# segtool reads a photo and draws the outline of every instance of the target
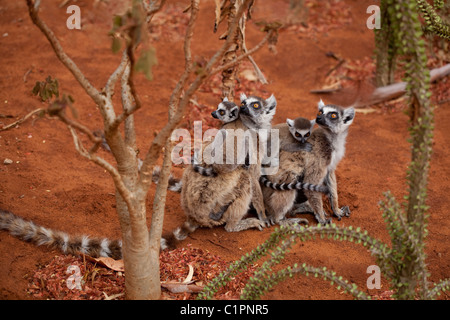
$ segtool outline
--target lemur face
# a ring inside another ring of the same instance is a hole
[[[326,105],[320,100],[318,107],[318,113],[316,119],[316,123],[320,126],[329,130],[335,133],[340,133],[347,129],[351,124],[355,116],[355,111],[353,107],[349,108],[343,108],[339,106],[333,105]]]
[[[311,121],[305,118],[299,117],[294,120],[288,119],[286,121],[288,125],[290,133],[295,139],[301,143],[305,143],[306,141],[310,136],[313,127],[315,123],[315,120],[311,120]]]
[[[270,123],[275,113],[277,103],[275,98],[272,94],[268,99],[263,99],[259,97],[255,96],[251,96],[247,97],[246,95],[242,93],[240,99],[241,99],[240,114],[244,121],[248,121],[254,123],[257,128],[264,124]]]
[[[211,113],[212,116],[217,119],[223,122],[224,123],[228,123],[236,120],[239,116],[239,108],[235,103],[231,102],[225,97],[225,99],[220,103],[219,104],[216,110]]]

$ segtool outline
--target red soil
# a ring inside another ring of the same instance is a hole
[[[110,176],[94,164],[86,161],[75,151],[70,133],[61,121],[35,117],[11,130],[0,132],[0,207],[44,226],[69,232],[116,238],[121,236],[115,209],[114,188]],[[408,118],[403,112],[386,112],[378,108],[376,113],[358,113],[349,133],[346,156],[337,169],[340,203],[351,207],[351,217],[335,223],[341,226],[359,226],[373,236],[388,243],[389,237],[378,206],[384,191],[390,190],[399,200],[406,192],[405,172],[410,159],[410,146],[408,142]],[[331,51],[348,61],[372,56],[374,51],[373,31],[366,28],[366,1],[347,0],[350,17],[349,22],[338,28],[308,36],[292,29],[280,33],[276,56],[264,48],[253,56],[270,82],[264,89],[268,93],[275,93],[278,103],[274,124],[282,122],[288,117],[315,117],[318,96],[308,92],[323,86],[326,73],[337,64],[325,54]],[[39,107],[45,107],[30,93],[35,83],[51,75],[59,80],[62,92],[73,95],[80,120],[94,130],[102,127],[100,115],[94,104],[56,57],[46,39],[30,21],[24,1],[0,1],[0,62],[2,73],[0,80],[0,114],[12,115],[18,118]],[[93,1],[77,1],[82,10],[82,31],[67,30],[65,8],[58,8],[59,0],[42,2],[41,15],[59,38],[63,47],[97,88],[101,88],[120,60],[120,55],[111,54],[111,41],[107,34],[111,27],[111,15],[122,8],[113,1],[93,7]],[[449,277],[450,258],[448,244],[450,221],[446,218],[450,169],[450,149],[447,144],[450,121],[450,103],[437,105],[435,139],[429,179],[429,234],[425,243],[431,282]],[[182,44],[175,31],[154,41],[159,63],[153,68],[154,80],[149,82],[141,74],[136,77],[137,89],[144,107],[135,116],[140,151],[146,152],[156,131],[161,129],[167,120],[167,109],[169,97],[184,67]],[[297,245],[285,260],[289,264],[306,262],[315,266],[325,266],[372,294],[380,294],[388,289],[388,282],[383,278],[381,290],[366,290],[367,267],[376,262],[364,247],[355,244],[318,239]],[[30,277],[39,265],[47,264],[57,252],[21,241],[4,232],[0,233],[0,299],[31,299],[27,292]],[[204,249],[229,261],[237,259],[266,240],[274,228],[230,233],[221,228],[197,230],[181,244]],[[266,295],[266,299],[351,299],[350,295],[342,293],[321,280],[313,277],[298,276],[278,285]],[[219,45],[218,34],[213,34],[214,1],[203,1],[192,47],[194,57],[210,57]],[[253,13],[255,21],[263,19],[271,20],[284,18],[288,10],[288,0],[257,2]],[[180,206],[179,194],[169,192],[163,230],[168,233],[184,221],[184,214]],[[249,48],[263,37],[258,26],[251,22],[247,26],[247,40]],[[213,107],[219,102],[217,96],[199,92],[197,98],[201,103]],[[148,209],[150,217],[155,186],[148,193]],[[3,165],[4,158],[13,159],[13,164]],[[174,175],[181,176],[181,168],[173,168]],[[322,96],[326,103],[341,102]],[[304,215],[311,223],[316,224],[312,215]],[[0,119],[5,125],[15,119]]]

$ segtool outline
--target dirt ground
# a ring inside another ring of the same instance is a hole
[[[110,176],[94,164],[88,162],[75,151],[71,136],[65,125],[57,120],[34,117],[16,128],[0,133],[0,207],[44,226],[69,232],[116,238],[121,236],[115,209],[114,188]],[[346,155],[337,169],[340,203],[351,207],[351,217],[333,221],[342,226],[358,226],[387,243],[389,239],[378,205],[384,191],[391,190],[399,200],[406,192],[405,174],[410,157],[410,146],[408,142],[408,117],[402,112],[388,112],[380,108],[374,113],[357,113],[349,134]],[[343,58],[353,60],[372,56],[374,51],[373,31],[366,28],[368,1],[346,0],[352,19],[345,26],[307,37],[291,29],[280,33],[276,56],[264,48],[253,56],[269,81],[263,90],[275,94],[278,104],[274,123],[284,122],[287,117],[294,118],[300,116],[314,118],[319,97],[309,90],[322,87],[327,72],[337,63],[325,54],[330,51]],[[71,75],[56,58],[46,39],[30,21],[24,1],[0,0],[0,114],[14,116],[0,119],[5,125],[39,107],[45,107],[31,92],[36,81],[41,81],[49,75],[60,80],[61,91],[73,95],[80,120],[94,130],[102,127],[99,112]],[[111,27],[111,15],[121,9],[119,2],[100,3],[94,8],[94,1],[80,0],[75,3],[82,9],[82,30],[68,30],[66,26],[67,12],[58,6],[60,0],[42,2],[41,16],[54,31],[66,51],[96,87],[101,88],[120,60],[120,55],[111,54],[111,41],[107,34]],[[450,277],[450,262],[449,249],[450,223],[447,217],[448,185],[450,181],[450,149],[448,144],[450,121],[450,102],[437,105],[435,139],[429,181],[429,234],[425,245],[431,282]],[[154,80],[149,82],[141,74],[136,77],[137,89],[144,107],[135,115],[139,148],[143,153],[147,150],[156,131],[161,129],[167,120],[167,108],[170,95],[184,67],[182,43],[174,32],[154,40],[159,63],[153,68]],[[382,279],[382,289],[366,290],[367,267],[376,263],[366,249],[355,244],[318,239],[297,245],[285,261],[290,264],[303,262],[332,269],[370,294],[378,294],[389,289],[386,279]],[[38,266],[47,264],[58,252],[24,242],[0,231],[0,299],[32,299],[27,293],[28,278]],[[180,244],[203,248],[230,261],[237,259],[266,240],[274,228],[230,233],[221,228],[198,230]],[[313,277],[298,276],[279,285],[265,295],[265,299],[352,299],[350,295],[341,292],[327,283]],[[201,9],[192,47],[194,57],[210,57],[219,45],[218,34],[213,34],[214,1],[201,1]],[[253,21],[283,19],[288,11],[289,1],[256,1]],[[163,230],[168,233],[185,220],[178,194],[169,191]],[[257,25],[250,21],[247,27],[248,48],[257,43],[262,36]],[[197,97],[204,104],[214,107],[218,102],[217,97],[200,92]],[[153,184],[148,195],[149,217],[155,188]],[[322,95],[326,103],[341,102]],[[181,168],[173,168],[174,175],[181,176]],[[316,224],[312,215],[304,215],[311,223]],[[3,164],[5,158],[13,160],[13,164]],[[180,1],[183,6],[188,2]]]

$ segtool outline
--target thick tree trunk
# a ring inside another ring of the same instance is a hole
[[[146,196],[147,192],[141,190],[140,186],[136,153],[133,147],[125,144],[123,139],[118,130],[111,132],[107,132],[106,137],[109,146],[117,162],[117,168],[124,184],[131,192],[132,196],[128,199],[124,199],[116,189],[116,208],[119,218],[122,234],[122,251],[125,271],[126,273],[125,281],[126,295],[127,299],[137,300],[150,299],[159,299],[161,291],[159,273],[159,247],[156,255],[150,247],[149,234],[147,226],[146,207]]]
[[[227,97],[229,101],[234,101],[235,91],[236,76],[238,69],[238,65],[225,69],[222,73],[222,96],[223,98]],[[235,34],[232,42],[230,46],[226,52],[225,52],[222,64],[224,65],[236,59],[238,50],[240,49],[240,42],[239,29]],[[230,0],[230,11],[228,14],[228,21],[229,27],[235,18],[237,11],[237,7],[236,0]]]

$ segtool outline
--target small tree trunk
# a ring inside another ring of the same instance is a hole
[[[117,162],[117,168],[125,186],[131,191],[132,197],[126,201],[116,189],[116,208],[119,218],[122,234],[122,253],[126,275],[125,280],[126,298],[131,300],[160,299],[159,256],[159,247],[157,258],[150,249],[146,215],[146,193],[140,187],[136,152],[133,147],[125,144],[120,132],[117,129],[111,132],[106,129],[105,137],[110,148]]]
[[[229,101],[234,101],[236,76],[238,69],[238,65],[233,66],[233,67],[226,69],[222,72],[222,98],[227,97]],[[230,46],[226,52],[225,52],[222,64],[226,64],[236,59],[238,50],[240,49],[240,42],[239,29],[235,34],[232,42]],[[228,24],[230,25],[235,18],[237,10],[236,0],[230,0],[230,10],[228,16]]]
[[[131,300],[160,299],[159,256],[155,257],[151,254],[149,244],[148,230],[146,226],[146,218],[145,201],[136,201],[134,204],[134,209],[137,213],[135,218],[130,217],[127,206],[119,194],[117,194],[116,199],[118,213],[123,237],[122,250],[124,265],[126,272],[125,282],[126,294],[126,298]]]

